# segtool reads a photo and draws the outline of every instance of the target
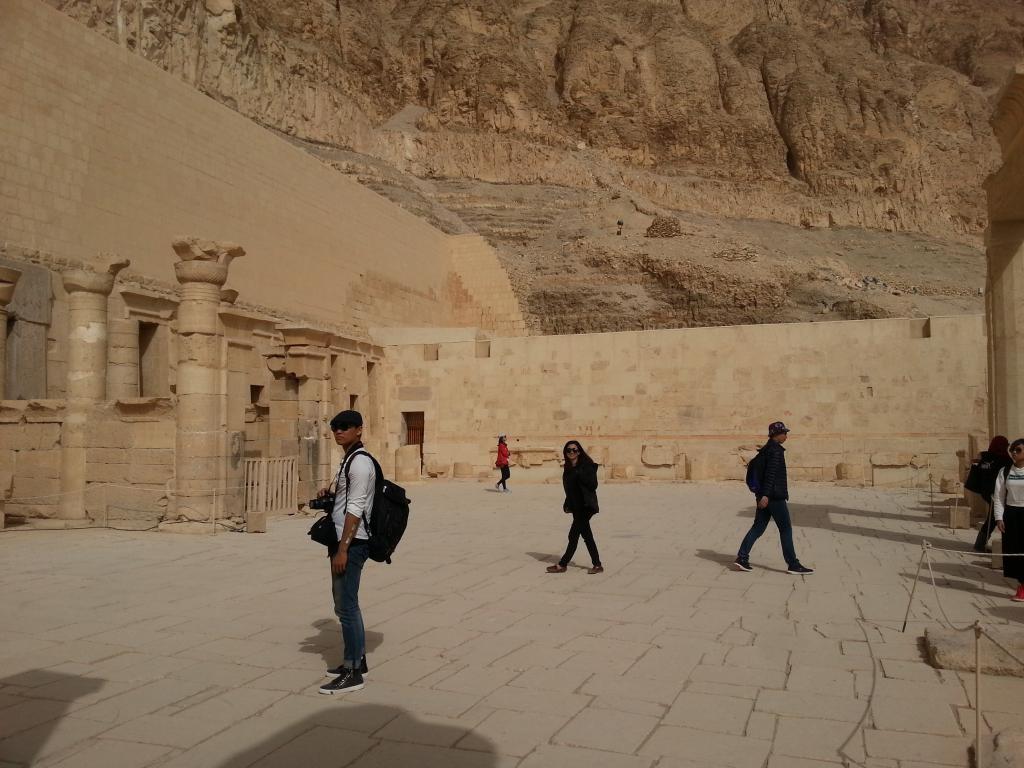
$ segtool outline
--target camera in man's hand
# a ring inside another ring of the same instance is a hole
[[[315,510],[329,512],[333,511],[335,503],[335,494],[329,491],[324,491],[315,498],[310,500],[308,505],[310,509]]]

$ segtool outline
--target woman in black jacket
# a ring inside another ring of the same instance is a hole
[[[591,518],[599,512],[596,490],[598,485],[597,474],[598,465],[587,455],[578,441],[570,439],[563,448],[563,486],[565,493],[563,511],[572,514],[572,524],[569,531],[567,548],[558,564],[550,566],[546,569],[548,573],[564,573],[577,548],[580,535],[584,538],[593,566],[588,570],[589,574],[603,573],[603,568],[590,523]]]

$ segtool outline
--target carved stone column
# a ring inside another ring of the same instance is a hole
[[[189,238],[173,241],[172,246],[180,260],[174,265],[176,277],[181,285],[181,299],[178,309],[177,425],[176,444],[176,502],[173,516],[179,521],[214,522],[223,506],[223,478],[228,449],[226,442],[226,413],[227,371],[220,318],[221,290],[227,279],[231,261],[244,255],[244,250],[237,245]]]
[[[1021,304],[1021,298],[1024,294],[1024,221],[992,222],[987,233],[988,266],[986,310],[991,360],[990,403],[994,433],[1004,434],[1012,440],[1024,435],[1024,308]]]
[[[72,269],[62,274],[63,285],[68,294],[68,348],[66,390],[67,408],[62,430],[62,452],[60,517],[66,521],[86,518],[86,427],[89,411],[95,403],[106,399],[108,323],[107,302],[118,273],[131,262],[123,260],[112,263],[103,273],[82,269]]]
[[[8,315],[7,306],[11,300],[17,283],[21,275],[20,271],[12,268],[0,267],[0,401],[6,397],[6,360],[7,326]]]

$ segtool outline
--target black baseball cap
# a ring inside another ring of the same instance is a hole
[[[351,427],[359,426],[363,426],[363,419],[360,413],[354,410],[343,410],[333,417],[330,422],[330,427],[332,431],[343,431]]]
[[[782,421],[777,421],[770,424],[768,428],[769,437],[784,433],[788,433],[790,430]]]

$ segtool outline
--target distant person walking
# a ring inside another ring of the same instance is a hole
[[[992,500],[993,513],[996,526],[1002,534],[1003,546],[1003,573],[1005,577],[1017,580],[1018,586],[1015,594],[1011,599],[1018,602],[1024,602],[1024,556],[1006,557],[1004,555],[1021,555],[1024,551],[1024,438],[1014,440],[1009,449],[1012,465],[1000,471],[996,479]]]
[[[985,552],[992,532],[996,528],[992,505],[992,498],[997,478],[1004,468],[1013,464],[1008,451],[1009,441],[1005,436],[998,435],[993,437],[987,450],[980,453],[976,461],[972,463],[968,476],[964,484],[965,489],[982,498],[988,507],[987,516],[980,529],[974,545],[974,551]]]
[[[509,454],[509,450],[507,444],[507,436],[503,434],[498,435],[497,456],[495,466],[501,471],[501,478],[495,485],[496,489],[506,493],[510,491],[507,487],[507,481],[510,477]]]
[[[798,559],[794,548],[790,515],[788,508],[788,487],[784,443],[788,437],[789,430],[782,421],[778,421],[768,425],[769,441],[758,451],[758,456],[750,461],[759,463],[758,470],[748,480],[755,495],[756,505],[754,522],[741,544],[736,558],[732,566],[734,570],[748,572],[752,570],[748,559],[753,546],[765,531],[770,520],[774,520],[779,530],[783,555],[787,565],[787,573],[795,575],[807,575],[813,573],[813,569],[803,566]]]
[[[568,535],[568,545],[558,564],[547,567],[547,573],[561,573],[565,572],[576,551],[580,536],[583,538],[592,562],[592,567],[588,570],[588,574],[598,574],[604,571],[591,526],[591,518],[599,512],[599,508],[596,490],[598,486],[597,473],[598,466],[583,449],[579,441],[571,440],[563,446],[563,475],[562,479],[565,496],[563,511],[572,515],[572,522]]]

